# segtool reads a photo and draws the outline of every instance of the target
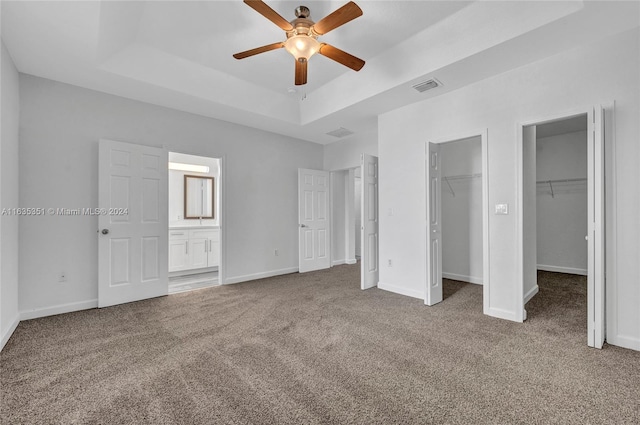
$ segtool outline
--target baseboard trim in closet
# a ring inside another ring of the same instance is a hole
[[[451,273],[447,273],[443,272],[442,277],[447,279],[459,281],[466,282],[474,284],[478,284],[482,285],[483,281],[481,277],[476,277]]]

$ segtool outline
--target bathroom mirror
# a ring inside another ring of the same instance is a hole
[[[214,178],[190,175],[184,175],[184,219],[214,219],[214,189]]]

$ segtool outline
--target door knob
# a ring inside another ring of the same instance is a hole
[[[301,228],[304,228],[309,227],[307,225],[303,224],[300,225]]]
[[[104,235],[106,235],[110,232],[109,231],[108,229],[104,229],[100,232]]]

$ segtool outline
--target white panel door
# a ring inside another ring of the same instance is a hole
[[[429,143],[426,161],[426,189],[427,209],[426,226],[427,234],[426,238],[427,244],[426,255],[427,253],[427,283],[425,304],[430,305],[434,305],[442,301],[443,297],[442,284],[442,272],[441,201],[441,178],[439,144]]]
[[[299,202],[299,273],[322,269],[329,268],[331,255],[330,248],[330,213],[329,209],[330,189],[330,173],[326,171],[299,169],[298,174]]]
[[[604,114],[601,106],[596,106],[589,115],[588,150],[587,156],[588,164],[588,234],[587,238],[588,248],[588,346],[602,348],[605,338],[605,243],[604,210]]]
[[[362,204],[361,209],[361,289],[367,289],[378,285],[379,277],[379,241],[378,192],[378,158],[367,154],[361,154],[362,167],[361,180],[362,193],[361,200]]]
[[[98,219],[99,223],[99,307],[103,307],[165,295],[168,289],[168,153],[162,149],[100,139],[99,148],[99,205],[101,212]]]

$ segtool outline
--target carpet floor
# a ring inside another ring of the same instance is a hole
[[[14,424],[145,424],[372,424],[485,423],[508,424],[640,424],[640,353],[608,345],[600,351],[586,347],[586,282],[584,278],[542,271],[539,275],[540,292],[527,306],[529,319],[522,325],[482,315],[482,286],[446,280],[444,301],[433,308],[424,306],[423,301],[379,290],[359,290],[359,267],[346,265],[303,275],[296,274],[190,292],[108,308],[84,311],[22,322],[0,355],[1,423]]]

